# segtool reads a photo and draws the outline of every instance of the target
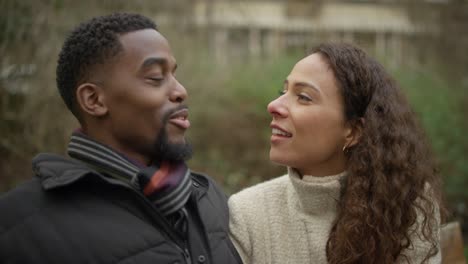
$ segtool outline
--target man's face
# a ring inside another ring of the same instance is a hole
[[[121,35],[119,39],[123,49],[110,64],[109,68],[103,71],[100,82],[102,83],[104,100],[108,110],[105,121],[108,137],[107,144],[130,157],[146,164],[162,158],[169,159],[182,159],[189,148],[185,138],[185,132],[189,127],[188,110],[184,103],[187,98],[187,90],[175,79],[176,63],[167,40],[159,33],[151,28],[132,32]],[[175,150],[176,154],[171,154]]]

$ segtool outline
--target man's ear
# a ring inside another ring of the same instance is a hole
[[[364,123],[365,122],[364,118],[359,118],[359,119],[348,122],[347,127],[345,133],[345,148],[349,148],[357,144],[359,141],[363,133]]]
[[[82,111],[92,116],[101,117],[108,113],[108,109],[104,100],[104,94],[101,86],[91,83],[83,83],[77,88],[76,92],[76,96],[78,104]]]

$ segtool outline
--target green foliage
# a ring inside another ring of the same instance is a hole
[[[32,14],[32,8],[31,4],[20,1],[5,0],[0,2],[0,42],[2,50],[18,42],[27,40],[28,36],[28,28],[32,27],[33,22],[31,14]]]
[[[446,192],[449,198],[468,198],[466,191],[468,184],[468,164],[467,159],[468,141],[463,132],[466,128],[462,107],[465,96],[460,85],[452,84],[437,77],[434,73],[424,72],[399,72],[396,75],[409,98],[414,108],[419,115],[429,138],[441,168],[441,174],[444,176]]]
[[[276,97],[288,73],[301,56],[293,53],[268,60],[259,60],[232,64],[227,68],[210,68],[210,79],[205,81],[202,88],[196,86],[196,82],[192,81],[195,87],[190,88],[196,91],[191,93],[193,109],[204,108],[191,117],[194,124],[191,134],[196,150],[193,165],[218,176],[229,191],[233,192],[244,186],[276,176],[284,172],[281,168],[272,166],[268,159],[270,129],[268,125],[271,119],[266,110],[267,104]],[[440,173],[444,176],[446,192],[450,201],[459,203],[468,198],[466,191],[468,184],[467,141],[462,132],[466,126],[462,107],[465,96],[461,87],[444,81],[431,71],[405,69],[394,73],[397,80],[402,87],[419,117],[426,132],[440,166]],[[198,90],[205,91],[200,94]]]
[[[278,95],[284,80],[299,56],[283,56],[266,61],[260,59],[256,60],[231,62],[231,64],[217,67],[210,67],[206,65],[199,65],[195,68],[191,68],[190,78],[182,75],[182,82],[188,88],[191,99],[191,120],[194,125],[191,129],[190,135],[195,149],[195,154],[191,164],[194,168],[208,173],[218,179],[229,193],[235,192],[241,188],[283,174],[285,170],[281,167],[272,165],[268,158],[270,129],[269,127],[270,117],[266,110],[267,104]],[[194,81],[198,75],[199,82]]]
[[[179,64],[178,77],[190,93],[191,120],[193,124],[189,136],[196,152],[190,165],[195,169],[212,175],[230,192],[234,192],[245,186],[277,176],[285,172],[284,168],[272,165],[268,158],[270,130],[268,126],[271,119],[265,107],[277,94],[290,70],[303,54],[285,54],[271,58],[250,57],[227,58],[228,62],[221,65],[213,60],[213,53],[206,49],[206,42],[201,41],[181,25],[161,25],[161,31],[170,41]],[[9,180],[1,179],[0,186],[9,189],[18,178],[29,178],[29,166],[24,166],[37,151],[63,151],[69,132],[76,126],[55,91],[54,70],[57,53],[66,32],[80,21],[91,16],[118,11],[133,11],[152,16],[163,8],[168,8],[176,13],[190,6],[182,4],[173,5],[173,1],[144,1],[132,2],[124,1],[80,2],[64,0],[24,1],[5,0],[0,2],[0,50],[2,57],[1,70],[13,64],[36,64],[38,71],[28,79],[22,79],[20,85],[32,87],[31,92],[22,99],[5,94],[5,86],[12,86],[13,80],[0,80],[1,118],[0,126],[1,138],[0,154],[3,158],[0,166],[2,175],[14,175],[14,179]],[[464,116],[468,111],[464,105],[468,100],[459,83],[443,81],[431,70],[402,69],[394,74],[407,94],[415,110],[420,116],[441,167],[441,173],[445,178],[446,191],[451,201],[466,202],[468,195],[465,190],[468,186],[468,143],[462,132],[468,127]]]
[[[468,259],[468,245],[466,245],[464,249],[464,254],[466,259]]]
[[[235,65],[228,83],[232,90],[232,100],[237,100],[252,107],[254,108],[250,109],[261,113],[266,112],[266,107],[271,100],[277,97],[279,93],[283,88],[283,82],[297,61],[301,59],[303,55],[295,54],[290,55],[285,55],[271,59],[266,61],[262,60],[253,61],[247,64]]]

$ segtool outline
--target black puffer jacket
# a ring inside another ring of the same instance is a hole
[[[0,197],[0,262],[4,264],[46,263],[50,264],[95,263],[136,263],[140,264],[191,263],[207,263],[231,264],[242,263],[228,236],[228,210],[225,196],[209,178],[199,174],[192,173],[193,193],[186,207],[189,212],[188,237],[187,241],[183,241],[152,204],[140,193],[114,179],[102,176],[82,163],[51,154],[40,154],[33,161],[34,171],[37,177]]]

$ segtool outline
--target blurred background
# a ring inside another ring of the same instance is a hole
[[[67,33],[78,23],[89,18],[118,11],[137,12],[153,18],[161,31],[169,40],[179,64],[178,78],[190,93],[191,123],[189,138],[194,146],[195,154],[190,163],[192,169],[210,174],[223,186],[227,193],[233,193],[244,187],[284,174],[286,169],[270,163],[268,159],[270,128],[266,104],[277,96],[283,81],[296,61],[305,56],[310,48],[323,41],[345,41],[357,44],[382,62],[400,83],[425,127],[440,166],[448,204],[452,212],[451,219],[460,221],[468,242],[468,141],[464,132],[468,127],[468,11],[468,0],[345,0],[341,1],[309,0],[254,0],[250,1],[206,0],[104,0],[100,1],[84,0],[0,0],[0,192],[7,191],[19,183],[31,177],[30,159],[40,151],[63,153],[71,131],[78,126],[59,97],[55,83],[55,70],[58,52]]]

